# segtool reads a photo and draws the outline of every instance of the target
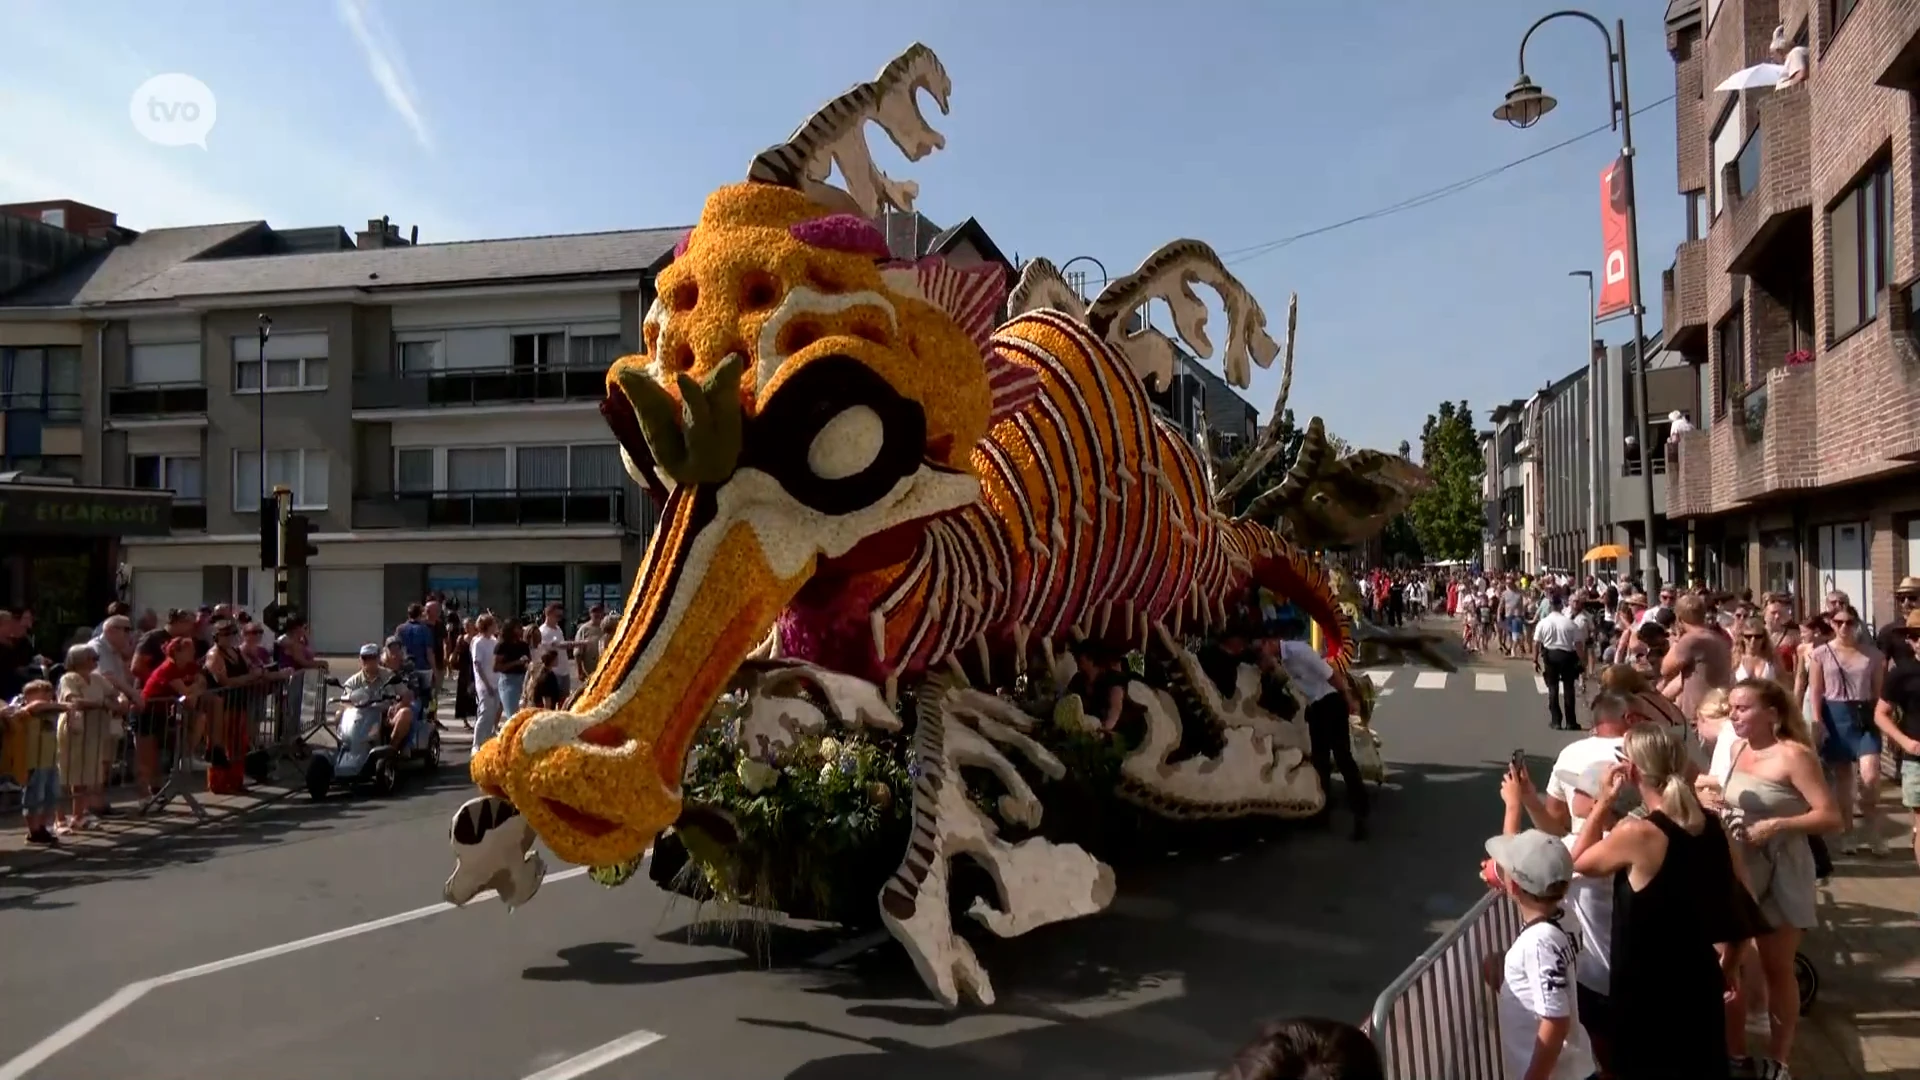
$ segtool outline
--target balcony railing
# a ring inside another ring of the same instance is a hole
[[[81,418],[82,398],[80,394],[34,390],[26,391],[0,392],[0,412],[29,412],[42,414],[44,420],[52,422],[78,422]]]
[[[182,498],[176,494],[171,505],[171,526],[174,531],[193,532],[206,531],[208,524],[208,517],[206,504],[203,498]]]
[[[355,496],[352,519],[353,528],[460,528],[528,526],[615,526],[625,524],[625,491],[618,489],[573,489],[552,491],[456,491],[410,492]]]
[[[152,384],[109,389],[107,396],[107,415],[109,419],[157,418],[166,416],[204,414],[207,408],[207,387],[198,383],[176,383],[172,384]]]
[[[533,370],[512,368],[441,371],[392,375],[358,375],[354,383],[354,408],[366,409],[451,408],[520,403],[598,400],[605,395],[605,367],[558,367]]]
[[[1641,476],[1642,466],[1640,458],[1636,455],[1626,458],[1623,467],[1623,475],[1629,477]],[[1667,474],[1667,460],[1664,451],[1653,456],[1653,473],[1657,476]]]

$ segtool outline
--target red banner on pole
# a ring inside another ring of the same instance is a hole
[[[1600,186],[1603,247],[1603,274],[1597,302],[1596,317],[1603,318],[1630,310],[1631,306],[1630,274],[1638,271],[1629,264],[1628,233],[1629,194],[1627,190],[1625,158],[1618,158],[1602,172]]]

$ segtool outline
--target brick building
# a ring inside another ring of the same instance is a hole
[[[1920,5],[1910,0],[1674,0],[1668,11],[1668,42],[1675,65],[1679,188],[1689,205],[1687,234],[1663,280],[1666,345],[1700,368],[1700,428],[1676,440],[1677,465],[1667,471],[1668,512],[1689,527],[1688,555],[1695,572],[1723,587],[1792,592],[1805,601],[1835,586],[1850,593],[1869,621],[1890,615],[1892,586],[1902,574],[1920,573],[1920,353],[1916,353],[1916,279],[1920,277],[1920,222],[1915,218],[1920,75]],[[1713,89],[1737,71],[1766,60],[1776,27],[1807,50],[1808,73],[1797,85],[1724,94]]]

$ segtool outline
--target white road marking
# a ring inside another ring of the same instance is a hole
[[[1376,688],[1384,687],[1395,669],[1368,669],[1364,673],[1373,683]]]
[[[1475,678],[1475,687],[1476,691],[1499,692],[1505,692],[1507,688],[1505,675],[1498,673],[1476,673]]]
[[[1544,694],[1548,693],[1548,685],[1543,675],[1534,675],[1534,683],[1538,692]]]
[[[1392,688],[1387,688],[1385,689],[1381,689],[1377,692],[1379,697],[1392,696],[1396,691]]]
[[[1414,684],[1416,689],[1441,689],[1445,687],[1448,673],[1436,671],[1423,671],[1417,675]]]
[[[0,1066],[0,1080],[22,1080],[48,1059],[84,1037],[155,989],[207,975],[213,974],[422,919],[454,909],[453,903],[441,902],[363,923],[353,925],[132,983]],[[575,867],[546,876],[545,885],[587,874],[587,867]],[[476,895],[470,903],[475,905],[496,897],[492,890]]]
[[[528,1076],[523,1080],[574,1080],[664,1039],[660,1034],[640,1029],[576,1056],[557,1063]]]
[[[808,966],[819,967],[832,967],[880,946],[892,939],[888,931],[879,929],[832,947],[805,962]]]

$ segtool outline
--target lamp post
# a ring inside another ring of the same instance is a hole
[[[268,486],[266,476],[266,388],[267,384],[265,350],[272,329],[272,319],[268,314],[262,313],[257,316],[258,334],[259,383],[258,387],[259,457],[258,467],[259,481],[259,500],[263,507],[268,497]]]
[[[1643,525],[1645,540],[1643,571],[1647,590],[1657,593],[1660,583],[1656,557],[1657,536],[1651,446],[1649,428],[1644,319],[1640,274],[1635,173],[1624,20],[1617,20],[1611,32],[1597,16],[1575,9],[1556,11],[1537,20],[1523,35],[1519,49],[1519,77],[1493,116],[1519,128],[1529,128],[1557,105],[1557,100],[1543,92],[1525,73],[1525,52],[1528,41],[1543,24],[1564,17],[1583,19],[1600,31],[1606,45],[1612,125],[1622,133],[1621,161],[1624,177],[1629,275],[1629,297],[1634,333],[1633,355],[1637,437],[1641,450],[1641,475],[1644,506]]]
[[[1591,548],[1599,543],[1599,477],[1604,470],[1603,459],[1600,454],[1599,395],[1599,381],[1593,357],[1593,343],[1596,317],[1595,276],[1591,270],[1569,271],[1569,277],[1580,277],[1585,279],[1587,290],[1587,325],[1584,352],[1587,375],[1587,421],[1589,425],[1587,459],[1589,481],[1587,545]]]

